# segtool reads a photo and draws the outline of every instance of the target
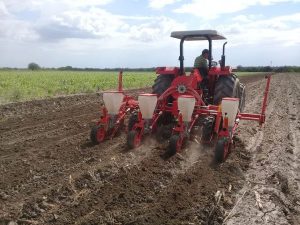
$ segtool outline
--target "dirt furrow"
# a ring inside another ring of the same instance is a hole
[[[296,77],[292,77],[289,79],[282,79],[282,75],[273,76],[272,87],[276,87],[271,89],[270,97],[271,103],[268,108],[269,112],[265,127],[258,134],[253,136],[252,140],[248,142],[249,150],[253,151],[253,158],[246,176],[247,183],[238,196],[239,200],[233,211],[229,212],[230,214],[227,220],[227,224],[298,224],[296,215],[300,212],[295,203],[299,190],[295,184],[295,178],[293,175],[293,161],[290,155],[290,147],[293,141],[290,135],[290,131],[294,132],[294,129],[290,129],[290,120],[291,112],[288,105],[291,100],[290,90],[291,84]],[[248,130],[240,136],[247,136]],[[256,144],[252,145],[255,140]]]
[[[13,145],[18,143],[19,142],[25,142],[31,139],[37,139],[41,137],[42,135],[47,136],[47,134],[53,132],[54,134],[56,130],[58,134],[60,129],[65,129],[69,128],[69,129],[73,128],[74,124],[77,125],[86,125],[84,124],[79,124],[82,122],[87,120],[87,118],[91,119],[91,120],[95,118],[96,119],[97,114],[96,116],[95,112],[91,112],[87,113],[82,113],[81,115],[61,118],[53,120],[47,121],[48,122],[42,121],[41,123],[34,125],[22,127],[15,129],[2,132],[1,131],[0,141],[5,144],[8,145]],[[21,132],[22,136],[20,138],[20,134]]]

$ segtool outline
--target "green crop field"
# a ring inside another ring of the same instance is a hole
[[[31,99],[37,99],[61,95],[65,95],[79,93],[90,93],[99,91],[115,89],[118,83],[118,72],[96,72],[74,71],[43,71],[13,70],[11,71],[0,71],[0,103],[20,101]],[[123,85],[124,89],[138,88],[141,87],[150,86],[155,78],[155,73],[147,72],[124,72],[123,77]]]
[[[65,95],[79,93],[90,93],[107,90],[111,90],[117,88],[118,72],[109,72],[69,71],[41,70],[37,71],[21,70],[0,70],[0,104],[11,102],[21,101],[33,99],[38,99],[62,95]],[[151,86],[156,76],[155,72],[124,72],[123,79],[123,85],[124,89],[147,87]],[[241,76],[259,74],[257,73],[237,73]]]

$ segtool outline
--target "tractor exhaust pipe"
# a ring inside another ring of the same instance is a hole
[[[223,51],[221,59],[221,69],[223,70],[225,67],[225,46],[227,43],[226,41],[223,45]]]

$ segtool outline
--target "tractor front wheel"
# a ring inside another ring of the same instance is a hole
[[[136,147],[140,146],[141,142],[141,138],[142,138],[140,133],[136,130],[133,130],[129,131],[129,132],[127,136],[127,145],[129,149],[138,148]]]
[[[229,153],[229,149],[230,145],[228,140],[224,138],[223,139],[219,139],[216,144],[215,149],[215,162],[220,163],[224,162],[227,157]]]
[[[98,126],[94,126],[91,131],[90,136],[90,138],[93,144],[98,144],[104,141],[106,133],[106,132],[103,126],[99,125]]]

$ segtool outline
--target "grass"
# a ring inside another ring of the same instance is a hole
[[[0,104],[11,102],[21,101],[35,99],[39,99],[56,96],[80,93],[91,93],[99,91],[110,90],[117,89],[118,72],[97,72],[75,71],[66,71],[42,70],[38,71],[20,70],[0,70]],[[124,72],[123,77],[123,85],[124,89],[147,87],[151,86],[156,76],[155,72]],[[238,73],[238,75],[242,76],[258,74],[259,73]]]

